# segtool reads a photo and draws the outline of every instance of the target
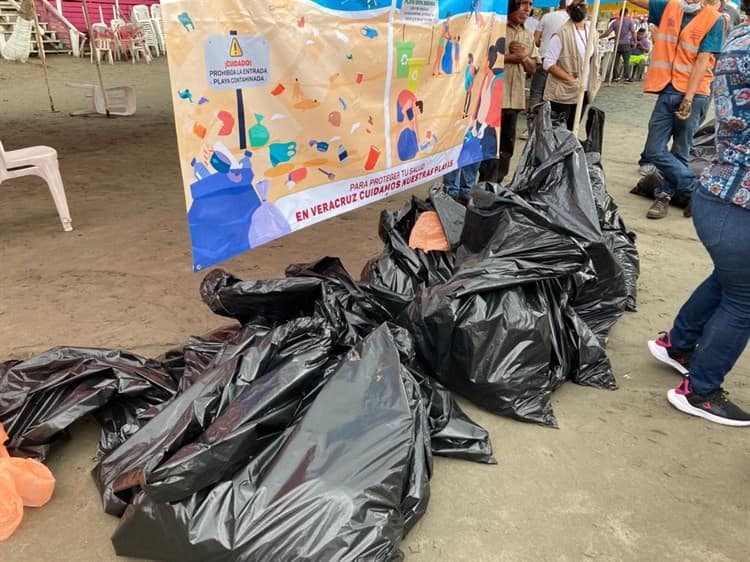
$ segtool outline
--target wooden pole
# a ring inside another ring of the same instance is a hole
[[[619,43],[621,35],[622,30],[622,26],[624,19],[624,13],[626,8],[627,0],[624,0],[623,3],[620,14],[620,24],[618,27],[618,31],[616,35],[615,48],[613,54],[613,59],[609,69],[608,70],[608,78],[607,82],[609,86],[611,84],[614,71],[617,61],[617,51],[619,47]]]
[[[99,83],[104,101],[106,116],[110,118],[110,109],[108,97],[104,86],[99,58],[95,51],[93,30],[90,19],[88,9],[87,0],[82,0],[84,18],[89,35],[89,40],[90,48],[92,51],[92,58],[94,59],[97,71]]]
[[[587,42],[583,67],[583,75],[579,87],[578,97],[573,128],[573,134],[577,137],[581,118],[583,106],[583,102],[590,76],[591,66],[591,59],[598,41],[598,36],[597,27],[600,5],[600,0],[594,0],[594,6],[591,21],[588,41]]]
[[[56,112],[50,86],[46,58],[46,54],[44,49],[42,37],[36,5],[37,4],[32,0],[33,23],[34,21],[36,39],[38,54],[42,64],[43,74],[49,99],[51,112]]]

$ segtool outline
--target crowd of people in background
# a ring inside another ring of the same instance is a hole
[[[656,97],[638,167],[642,175],[658,174],[662,179],[646,217],[650,219],[666,218],[674,194],[683,193],[691,203],[683,214],[693,218],[696,230],[715,267],[710,276],[698,287],[679,312],[670,331],[647,343],[653,356],[677,370],[684,377],[682,383],[666,395],[670,403],[680,411],[724,425],[750,427],[750,415],[728,399],[722,383],[750,340],[750,246],[743,243],[744,225],[750,223],[750,24],[728,0],[629,0],[649,15],[633,18],[627,9],[613,17],[601,35],[590,33],[585,0],[561,0],[558,8],[538,18],[533,17],[531,0],[509,0],[507,40],[490,48],[490,56],[505,55],[499,149],[497,155],[487,154],[481,165],[472,164],[461,187],[461,202],[468,202],[468,191],[476,181],[502,182],[508,173],[514,150],[519,115],[525,110],[532,126],[533,112],[529,110],[543,101],[549,102],[554,116],[574,130],[577,102],[582,91],[584,109],[595,97],[604,78],[624,84],[643,79],[643,91]],[[698,179],[688,164],[694,136],[706,117],[712,95],[716,106],[716,158]],[[598,43],[588,49],[591,38],[612,42],[613,55],[602,69],[602,49]],[[474,71],[466,73],[467,102],[463,115],[468,116]],[[742,0],[741,12],[749,13],[750,0]],[[529,82],[529,99],[524,98],[527,78]]]

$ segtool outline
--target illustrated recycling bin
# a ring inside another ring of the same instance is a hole
[[[396,57],[396,78],[407,78],[409,74],[409,62],[412,58],[415,43],[410,41],[409,42],[397,41],[395,43]]]
[[[407,89],[415,93],[416,93],[419,88],[421,78],[424,67],[426,63],[426,59],[422,58],[411,58],[408,63],[408,76]]]

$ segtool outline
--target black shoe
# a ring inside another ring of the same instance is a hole
[[[687,205],[684,209],[683,212],[683,216],[686,218],[691,218],[692,216],[692,200],[689,200]]]
[[[693,392],[691,388],[689,377],[686,377],[682,384],[678,387],[669,391],[667,397],[669,402],[677,409],[685,413],[702,418],[718,424],[736,427],[750,427],[750,415],[728,399],[728,394],[720,388],[706,395],[699,395]]]
[[[653,357],[675,369],[682,375],[688,375],[690,363],[693,354],[693,350],[678,349],[671,345],[669,334],[663,331],[656,340],[648,341],[648,348]]]
[[[647,218],[652,219],[661,219],[666,217],[668,213],[671,197],[663,194],[658,196],[647,212]]]
[[[632,83],[633,81],[632,79],[628,78],[623,81],[627,83]]]

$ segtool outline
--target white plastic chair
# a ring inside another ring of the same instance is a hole
[[[155,56],[160,56],[159,37],[154,25],[151,20],[148,6],[144,5],[135,5],[132,9],[131,16],[132,22],[136,24],[143,30],[147,47],[155,51]]]
[[[113,64],[114,38],[107,24],[97,23],[92,25],[93,36],[91,40],[91,53],[90,58],[93,65],[95,55],[100,63],[103,53],[107,58],[109,64]]]
[[[121,42],[118,34],[118,30],[121,26],[125,25],[125,21],[121,18],[115,18],[110,21],[110,28],[114,36],[115,40],[115,59],[120,60],[125,53],[125,51]]]
[[[136,110],[136,96],[135,89],[130,86],[118,86],[105,89],[110,109],[110,116],[129,116],[134,114]],[[106,115],[106,111],[104,99],[100,85],[75,83],[67,83],[65,86],[87,90],[85,96],[89,103],[89,107],[70,113],[73,116],[97,114]]]
[[[64,230],[68,232],[73,230],[72,223],[61,176],[60,174],[56,150],[47,146],[37,146],[5,152],[0,141],[0,184],[9,179],[32,175],[40,177],[46,181],[53,199]]]
[[[161,51],[166,53],[166,39],[164,29],[162,10],[160,4],[153,4],[150,6],[151,14],[151,20],[155,30],[157,33],[160,44]]]

